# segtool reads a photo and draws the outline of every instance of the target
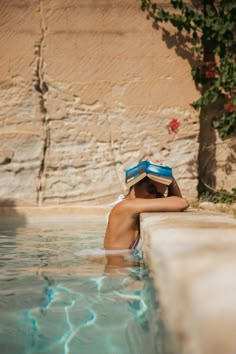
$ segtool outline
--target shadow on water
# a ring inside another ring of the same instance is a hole
[[[16,241],[17,229],[26,225],[26,217],[20,212],[17,209],[15,201],[11,199],[0,199],[0,267],[4,267],[7,262],[11,261],[14,257],[16,246]]]
[[[24,214],[18,210],[17,209],[16,202],[12,199],[6,198],[8,199],[0,199],[0,234],[1,236],[1,231],[6,230],[10,230],[11,232],[11,236],[16,236],[16,232],[19,227],[23,227],[27,224],[27,220]]]

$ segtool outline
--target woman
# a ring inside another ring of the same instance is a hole
[[[114,206],[110,213],[107,227],[104,242],[104,248],[108,250],[117,250],[137,248],[140,247],[139,218],[140,213],[149,212],[179,212],[188,208],[189,204],[187,200],[182,197],[180,190],[174,178],[168,187],[161,183],[153,181],[146,177],[132,187],[130,192],[121,202]]]

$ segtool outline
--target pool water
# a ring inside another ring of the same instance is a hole
[[[51,353],[56,354],[126,354],[131,353],[164,354],[162,322],[158,314],[158,303],[154,295],[152,280],[139,254],[126,254],[119,258],[119,264],[115,266],[109,266],[105,255],[98,252],[102,248],[105,229],[104,217],[93,217],[93,221],[87,217],[72,219],[68,221],[56,220],[45,222],[45,220],[24,225],[14,225],[14,220],[8,223],[1,224],[0,233],[0,263],[1,267],[0,280],[0,342],[1,354]],[[94,255],[88,255],[91,249]]]

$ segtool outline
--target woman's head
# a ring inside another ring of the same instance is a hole
[[[163,197],[167,187],[163,184],[156,182],[153,181],[147,177],[146,177],[134,185],[134,189],[135,197],[138,198],[144,198],[148,199],[155,198],[159,198]]]

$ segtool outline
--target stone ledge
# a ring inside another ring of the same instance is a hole
[[[144,259],[150,267],[161,304],[163,316],[168,328],[173,335],[179,353],[190,354],[231,354],[236,352],[236,342],[233,335],[236,324],[236,287],[235,283],[236,265],[235,257],[236,249],[236,219],[229,215],[218,213],[210,213],[203,211],[190,210],[182,213],[154,213],[141,215],[141,235],[143,242]]]
[[[11,207],[0,207],[0,216],[13,216],[18,212],[24,214],[25,216],[29,215],[38,216],[56,215],[68,215],[75,214],[73,215],[82,214],[87,214],[91,215],[95,213],[96,214],[104,214],[104,213],[109,211],[111,207],[105,206],[89,206],[79,205],[77,206],[58,206],[36,207],[32,207],[34,206],[28,207],[21,206]]]
[[[205,201],[203,201],[199,203],[199,209],[201,210],[205,210],[214,212],[214,211],[218,212],[222,212],[232,214],[236,216],[236,203],[230,204],[220,203],[216,203]]]
[[[15,206],[11,207],[0,207],[0,221],[1,225],[5,223],[7,224],[11,223],[12,224],[17,225],[17,227],[22,227],[29,223],[40,222],[58,222],[58,220],[64,223],[71,222],[75,222],[82,219],[93,219],[97,218],[101,219],[103,215],[105,221],[105,215],[110,211],[110,207],[106,206],[90,206],[78,205],[76,206],[61,206],[39,207],[26,206],[24,207]]]

